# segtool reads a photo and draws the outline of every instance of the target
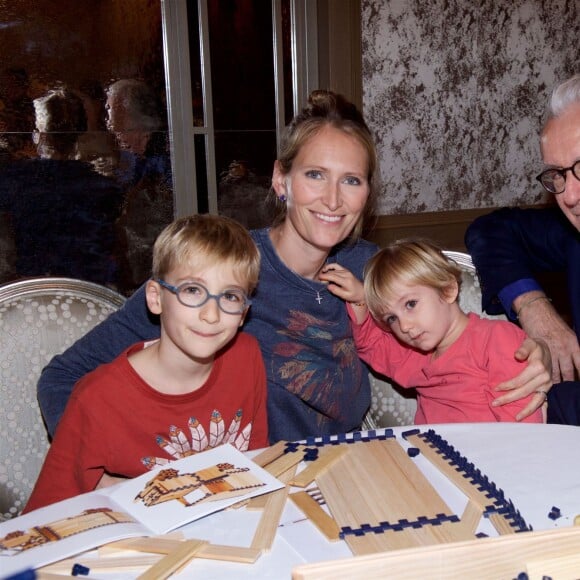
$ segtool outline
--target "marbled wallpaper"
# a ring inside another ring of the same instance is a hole
[[[378,206],[378,214],[402,214],[540,203],[546,199],[534,177],[542,168],[539,146],[539,134],[547,102],[553,86],[580,70],[580,0],[362,0],[363,104],[365,116],[377,140],[382,181]]]

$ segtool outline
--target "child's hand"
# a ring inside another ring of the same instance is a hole
[[[126,480],[126,478],[115,476],[108,475],[105,471],[94,489],[99,489],[111,486]]]
[[[335,263],[324,266],[319,276],[320,280],[328,283],[328,291],[344,300],[350,304],[355,317],[358,324],[362,324],[369,313],[365,302],[364,289],[363,284],[347,269]]]
[[[328,283],[328,291],[349,303],[361,303],[365,301],[363,285],[350,271],[336,263],[332,263],[324,266],[319,276],[319,280]]]

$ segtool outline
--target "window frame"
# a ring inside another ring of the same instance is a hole
[[[163,43],[167,98],[167,107],[173,180],[175,218],[198,212],[198,193],[196,184],[195,135],[203,135],[205,139],[208,205],[210,213],[218,213],[218,189],[216,173],[210,54],[208,27],[207,0],[199,0],[195,3],[184,0],[161,0]],[[317,0],[290,0],[290,19],[292,50],[292,72],[293,114],[303,106],[306,96],[318,83]],[[282,0],[271,0],[273,31],[272,43],[274,70],[277,145],[285,125],[282,35]],[[189,55],[188,8],[198,10],[204,122],[202,127],[193,126],[191,72]]]

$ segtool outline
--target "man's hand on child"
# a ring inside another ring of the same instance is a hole
[[[514,355],[517,360],[524,361],[528,363],[521,373],[517,376],[496,386],[496,391],[507,391],[505,395],[497,398],[491,405],[500,406],[523,398],[532,394],[531,402],[515,417],[519,421],[524,419],[544,404],[547,398],[547,394],[552,385],[552,373],[550,352],[548,347],[543,341],[526,338]]]

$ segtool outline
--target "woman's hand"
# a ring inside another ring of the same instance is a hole
[[[545,403],[548,392],[552,386],[552,374],[550,350],[543,341],[526,338],[515,354],[515,358],[520,361],[527,361],[528,363],[522,372],[511,380],[503,382],[496,386],[497,391],[509,391],[504,395],[498,398],[491,405],[498,406],[532,395],[531,402],[515,417],[519,421],[530,415]]]

